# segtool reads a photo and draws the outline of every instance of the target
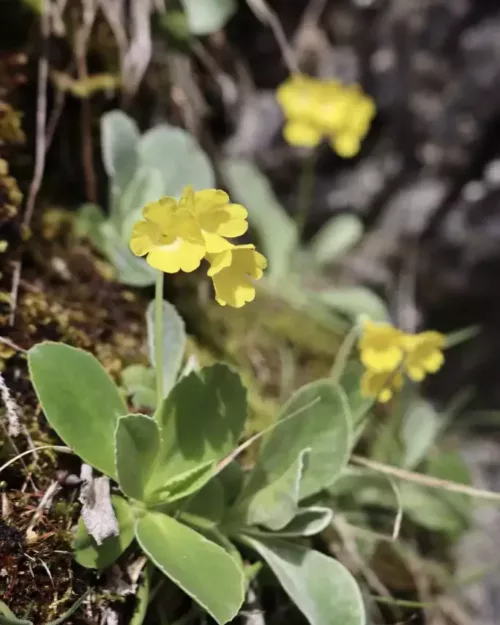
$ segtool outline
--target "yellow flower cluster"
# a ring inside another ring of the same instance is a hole
[[[209,189],[196,192],[188,185],[179,200],[169,197],[147,204],[142,211],[143,219],[136,223],[133,229],[130,244],[132,252],[138,256],[145,256],[150,267],[172,274],[180,271],[191,272],[197,269],[205,257],[209,263],[208,275],[212,278],[218,303],[239,308],[255,298],[255,288],[251,280],[260,279],[267,264],[266,258],[255,250],[255,245],[234,245],[228,239],[240,236],[248,230],[247,211],[242,205],[230,203],[228,195],[222,190]]]
[[[428,331],[417,334],[407,334],[388,324],[378,324],[371,321],[366,321],[359,342],[360,355],[361,361],[366,370],[361,379],[361,390],[363,395],[369,397],[377,397],[379,401],[384,403],[390,400],[395,390],[401,388],[403,381],[403,370],[414,381],[419,382],[423,380],[427,374],[436,372],[440,369],[444,362],[443,350],[445,346],[445,337],[440,333],[433,331]]]
[[[284,135],[286,141],[292,145],[306,147],[313,147],[319,144],[323,138],[328,138],[333,149],[342,157],[347,158],[355,156],[360,150],[362,140],[367,133],[376,111],[374,101],[362,91],[358,85],[346,86],[334,80],[321,80],[303,75],[293,75],[277,89],[277,99],[283,110],[286,120]]]

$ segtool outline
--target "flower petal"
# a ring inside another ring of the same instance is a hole
[[[162,230],[168,229],[177,206],[177,203],[175,199],[170,197],[164,197],[157,201],[149,203],[145,205],[142,211],[143,216],[146,220],[154,223],[161,227]]]
[[[130,250],[137,256],[143,256],[149,252],[158,241],[159,237],[157,227],[153,224],[141,220],[136,223],[133,228],[130,241]]]
[[[194,244],[179,238],[174,244],[159,246],[153,248],[147,257],[147,262],[154,268],[170,274],[176,273],[180,271],[191,272],[197,269],[200,265],[205,252],[204,246],[194,243]]]
[[[234,246],[218,234],[216,234],[203,230],[202,233],[203,238],[206,248],[207,253],[213,254],[217,254],[230,249]]]
[[[361,145],[360,138],[355,133],[351,132],[344,132],[332,137],[331,144],[336,153],[343,158],[351,158],[355,156],[359,153]]]
[[[283,132],[284,138],[290,145],[302,147],[315,147],[322,141],[322,134],[320,130],[311,124],[303,121],[290,121],[285,126]]]
[[[207,259],[210,263],[210,267],[207,273],[208,277],[212,277],[224,269],[230,266],[232,261],[232,254],[231,250],[227,250],[223,252],[218,254],[207,254]]]

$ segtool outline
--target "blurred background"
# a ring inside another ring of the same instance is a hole
[[[447,354],[445,367],[425,384],[423,398],[436,410],[445,412],[458,401],[451,446],[461,452],[476,486],[500,492],[500,4],[494,0],[0,0],[0,152],[10,170],[0,172],[0,240],[8,242],[1,255],[1,294],[19,293],[18,327],[6,334],[22,348],[41,338],[67,338],[66,321],[73,341],[88,347],[102,340],[100,355],[112,371],[116,357],[126,361],[136,348],[133,342],[109,348],[107,336],[84,321],[91,295],[98,306],[115,306],[119,319],[104,323],[127,323],[129,336],[142,337],[134,321],[138,303],[113,283],[106,295],[99,295],[107,268],[88,251],[91,246],[67,236],[68,224],[84,205],[99,205],[109,214],[109,172],[102,157],[102,118],[117,107],[134,120],[141,133],[164,122],[185,129],[212,161],[218,180],[224,181],[224,162],[250,162],[264,178],[268,196],[294,218],[300,210],[301,178],[311,151],[290,146],[282,136],[284,116],[275,92],[293,71],[361,87],[375,102],[376,115],[356,157],[344,160],[325,143],[316,148],[303,231],[304,246],[314,240],[320,229],[334,217],[355,217],[357,235],[337,254],[320,278],[311,271],[305,279],[310,290],[320,292],[333,284],[366,289],[386,308],[388,320],[409,332],[431,328],[447,334],[472,327],[475,331]],[[403,600],[421,601],[420,607],[399,613],[383,607],[376,623],[500,624],[500,577],[497,558],[500,523],[498,507],[483,507],[474,513],[473,531],[459,541],[445,533],[414,539],[418,555],[410,566],[378,555],[397,570],[380,573],[386,585]],[[419,566],[428,554],[445,567],[452,561],[455,573],[447,581]],[[63,301],[58,320],[36,294],[45,290]],[[181,306],[192,329],[197,325],[191,294]],[[69,299],[86,301],[60,325]],[[426,600],[439,594],[439,610],[425,609]],[[260,231],[276,227],[266,220],[264,206]],[[466,567],[469,583],[459,585],[462,567]],[[185,288],[173,280],[172,294]],[[29,393],[26,382],[18,388],[21,395]],[[17,358],[8,347],[2,358]],[[5,320],[11,314],[4,296]],[[470,570],[482,570],[476,580]],[[22,254],[23,273],[17,267]]]

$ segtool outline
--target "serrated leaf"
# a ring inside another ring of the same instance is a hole
[[[28,361],[30,377],[46,416],[51,426],[65,443],[73,449],[82,460],[111,477],[116,478],[114,454],[114,434],[119,417],[127,413],[127,408],[116,386],[97,359],[85,351],[61,343],[46,342],[35,345],[28,351]]]
[[[238,375],[224,364],[216,364],[192,373],[182,379],[176,384],[155,415],[160,426],[162,442],[160,456],[164,462],[163,469],[155,473],[155,478],[162,484],[182,473],[189,471],[207,462],[217,462],[228,454],[237,446],[246,418],[246,392]]]
[[[140,162],[141,166],[147,169],[155,169],[160,171],[163,181],[163,195],[174,197],[179,197],[186,185],[191,185],[197,190],[215,187],[215,179],[213,169],[210,161],[197,142],[186,130],[166,124],[162,124],[145,133],[141,138],[139,146]]]
[[[334,559],[316,551],[307,549],[296,544],[283,541],[245,537],[245,541],[264,559],[278,579],[285,591],[303,614],[311,625],[331,625],[337,623],[344,625],[366,625],[366,616],[362,596],[356,581],[343,565]]]
[[[266,177],[259,171],[257,167],[248,161],[225,159],[221,165],[221,170],[233,198],[241,203],[247,208],[249,215],[249,222],[256,231],[260,239],[263,251],[269,262],[268,276],[273,279],[284,278],[289,272],[290,262],[298,243],[298,231],[295,223],[278,201]]]
[[[109,220],[101,225],[100,230],[103,237],[106,255],[116,270],[117,278],[120,282],[127,285],[139,287],[151,285],[155,282],[156,271],[148,265],[144,259],[134,256],[128,246],[124,241],[112,223]]]
[[[132,414],[121,417],[118,421],[115,436],[116,467],[118,482],[123,493],[133,499],[145,501],[147,497],[149,484],[157,461],[160,447],[160,433],[157,423],[153,418],[139,414]]]
[[[148,512],[139,521],[136,528],[136,537],[142,549],[160,570],[201,606],[221,625],[230,621],[236,616],[243,602],[245,590],[245,582],[243,572],[232,557],[223,549],[188,527],[163,514],[155,512]]]
[[[186,344],[186,338],[185,325],[183,320],[173,305],[167,301],[163,301],[163,317],[162,321],[163,329],[163,337],[162,342],[163,352],[162,356],[163,374],[163,384],[164,396],[166,397],[175,384],[180,371],[184,355]],[[147,331],[148,337],[149,359],[154,369],[156,361],[155,352],[155,303],[153,300],[148,306],[146,314]]]
[[[221,29],[235,12],[237,7],[236,6],[235,0],[180,0],[186,14],[189,28],[192,33],[196,35],[207,35]]]
[[[128,116],[120,110],[113,110],[101,116],[101,142],[103,163],[107,174],[112,179],[112,184],[122,189],[134,172],[138,164],[138,144],[140,137],[139,130],[133,119]]]
[[[265,435],[255,466],[242,495],[242,499],[247,498],[283,475],[298,456],[305,449],[309,450],[308,463],[301,480],[300,497],[305,498],[332,484],[346,464],[351,450],[352,428],[341,394],[337,386],[329,380],[318,380],[299,389],[283,407],[279,413],[278,420],[289,420]],[[294,413],[299,416],[290,418]]]
[[[300,493],[300,483],[307,461],[308,450],[303,450],[298,457],[286,471],[276,479],[268,482],[266,475],[259,478],[266,486],[260,489],[250,500],[246,511],[245,520],[246,525],[261,525],[276,531],[285,527],[294,517],[297,511]],[[260,471],[260,467],[258,463],[253,471]]]
[[[135,521],[133,512],[127,501],[121,497],[114,495],[112,498],[112,505],[118,521],[119,527],[119,535],[105,539],[101,545],[97,545],[96,541],[89,535],[81,518],[79,520],[75,536],[73,542],[74,556],[76,561],[82,566],[87,568],[104,569],[111,565],[128,547],[131,543],[134,537],[134,527]]]
[[[336,215],[328,220],[311,241],[310,248],[314,259],[317,264],[322,265],[332,262],[340,257],[356,244],[361,238],[363,234],[363,223],[356,215],[352,214]]]

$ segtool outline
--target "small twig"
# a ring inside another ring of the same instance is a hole
[[[419,484],[426,487],[444,490],[450,492],[454,492],[481,499],[500,502],[500,493],[480,489],[435,477],[413,472],[400,468],[388,465],[356,455],[352,455],[351,460],[353,463],[396,478],[406,481]]]
[[[87,200],[91,202],[96,202],[97,198],[97,185],[94,167],[92,139],[90,98],[82,98],[81,103],[81,123],[82,157]],[[75,46],[74,51],[76,62],[78,79],[84,83],[88,78],[87,58],[86,58],[88,42],[94,21],[96,16],[97,8],[94,0],[87,0],[83,4],[83,14],[82,23],[77,31],[75,38]]]
[[[27,353],[27,351],[16,343],[9,339],[5,337],[0,336],[0,343],[2,343],[10,348],[23,353]]]
[[[18,260],[13,263],[14,265],[12,281],[12,285],[10,295],[10,310],[8,322],[10,326],[14,326],[15,315],[17,304],[18,294],[21,274],[22,266],[22,261]]]
[[[53,481],[49,486],[46,491],[42,497],[32,518],[26,530],[25,534],[28,535],[34,530],[34,528],[42,516],[45,510],[50,507],[52,501],[57,493],[61,488],[61,487],[58,481]]]
[[[285,63],[290,73],[300,73],[298,62],[294,53],[287,39],[283,28],[276,14],[267,4],[264,0],[247,0],[248,6],[261,21],[269,26],[272,30],[281,52]]]
[[[53,445],[44,445],[37,448],[27,450],[19,454],[12,458],[1,466],[0,467],[0,474],[7,468],[18,460],[29,454],[48,449],[52,449],[64,453],[73,453],[69,447]]]
[[[40,11],[41,15],[40,22],[42,45],[38,66],[37,103],[36,130],[36,146],[34,174],[30,187],[26,204],[26,208],[22,224],[25,229],[29,227],[32,217],[37,196],[42,182],[45,165],[45,158],[46,150],[45,146],[46,130],[47,102],[47,94],[48,72],[49,65],[48,58],[48,45],[50,34],[50,17],[48,7],[48,0],[40,0]]]

